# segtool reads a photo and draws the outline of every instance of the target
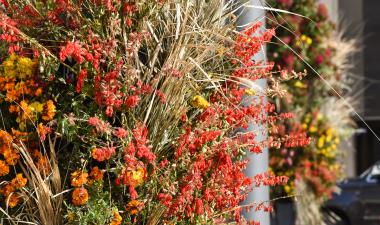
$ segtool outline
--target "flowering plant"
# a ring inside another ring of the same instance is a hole
[[[255,94],[254,87],[243,87],[247,80],[269,78],[271,82],[266,94],[274,97],[280,92],[272,86],[279,82],[270,72],[274,64],[250,60],[275,33],[272,29],[260,31],[261,23],[253,24],[240,33],[235,32],[233,12],[236,6],[232,4],[222,7],[222,0],[170,1],[112,1],[106,0],[96,1],[52,0],[31,2],[23,0],[1,0],[0,37],[8,52],[2,63],[1,74],[4,105],[11,115],[2,115],[13,123],[4,125],[2,148],[13,151],[14,160],[1,151],[5,161],[0,161],[2,175],[8,174],[8,165],[28,178],[29,186],[21,175],[9,181],[5,179],[0,188],[4,207],[13,209],[5,213],[8,221],[25,221],[46,224],[110,224],[204,224],[228,222],[232,218],[239,222],[241,209],[239,205],[253,186],[286,184],[287,176],[277,176],[270,172],[249,177],[243,173],[247,162],[244,158],[247,150],[259,154],[264,147],[292,142],[294,146],[307,144],[301,137],[289,135],[285,138],[272,138],[268,141],[259,142],[255,140],[256,133],[238,131],[247,127],[249,121],[268,125],[274,129],[276,121],[287,118],[286,114],[276,114],[273,104],[257,97],[247,108],[241,105],[244,96]],[[261,203],[248,206],[258,210],[271,210],[270,203]],[[17,192],[21,193],[19,200],[11,205],[9,200]]]

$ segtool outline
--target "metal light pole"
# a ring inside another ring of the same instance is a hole
[[[238,22],[238,30],[244,29],[244,26],[260,21],[265,25],[265,10],[260,6],[264,6],[263,1],[259,0],[250,0],[248,4],[252,6],[259,6],[260,7],[244,7],[239,13]],[[266,147],[261,154],[247,153],[247,158],[249,159],[249,163],[245,172],[247,176],[252,177],[259,173],[268,172],[268,150]],[[258,188],[254,187],[253,191],[248,196],[245,202],[241,203],[244,205],[255,203],[260,203],[269,200],[269,187],[263,186]],[[268,212],[261,212],[263,211],[256,212],[252,210],[248,212],[243,211],[243,216],[248,220],[260,221],[260,225],[270,225],[270,216]],[[267,124],[257,124],[251,121],[246,132],[255,132],[256,141],[260,142],[267,139]],[[267,100],[263,92],[256,91],[256,96],[246,96],[242,104],[247,105],[251,104],[255,101],[259,101],[260,97],[264,98],[265,103]],[[260,79],[252,82],[252,85],[246,85],[247,87],[256,90],[258,86],[260,89],[265,90],[267,85],[267,79]],[[252,60],[259,61],[266,61],[266,49],[263,45],[260,52],[254,56]],[[254,86],[256,87],[249,87]]]

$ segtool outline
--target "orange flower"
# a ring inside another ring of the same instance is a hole
[[[38,88],[35,92],[35,96],[38,96],[42,94],[42,88]]]
[[[11,131],[12,129],[12,135],[18,139],[21,140],[26,140],[28,135],[30,134],[27,132],[23,132],[12,128]]]
[[[8,165],[12,165],[12,166],[16,165],[17,162],[20,157],[17,151],[13,149],[9,148],[8,148],[4,150],[3,155],[5,159],[8,164]]]
[[[44,107],[43,116],[42,114],[42,119],[46,121],[49,121],[53,119],[55,115],[55,106],[52,100],[48,100],[45,104]]]
[[[28,120],[28,121],[33,119],[33,113],[31,109],[26,101],[22,100],[20,103],[21,109],[21,114],[22,112],[21,119],[24,120]]]
[[[21,201],[22,200],[20,196],[18,196],[20,195],[16,193],[12,193],[7,199],[7,201],[6,201],[8,206],[11,208],[12,208],[18,205]]]
[[[50,128],[45,126],[41,123],[37,126],[37,130],[40,137],[41,141],[44,141],[46,139],[46,135],[51,132],[51,129]]]
[[[82,188],[75,188],[72,194],[72,203],[77,206],[81,206],[86,204],[89,198],[88,192],[85,188],[81,187]]]
[[[27,179],[22,177],[24,176],[20,173],[18,173],[14,179],[12,179],[11,183],[14,187],[19,188],[21,188],[25,186],[27,182]]]
[[[93,167],[90,173],[90,176],[93,180],[98,181],[103,179],[103,171],[102,171],[96,166],[94,167]]]
[[[3,145],[8,146],[8,147],[12,144],[13,140],[12,135],[11,135],[7,132],[3,130],[0,130],[0,139],[1,143],[0,144]]]
[[[129,202],[126,207],[126,211],[131,215],[137,215],[144,207],[144,203],[137,200],[133,200]]]
[[[122,218],[117,210],[115,210],[114,213],[113,218],[110,224],[111,225],[120,225],[122,221]]]
[[[72,173],[71,174],[71,185],[75,187],[80,187],[86,184],[88,180],[88,173],[80,171],[76,171]]]
[[[4,176],[8,174],[9,172],[9,166],[4,162],[6,161],[0,160],[0,176]]]
[[[8,184],[4,186],[0,189],[0,194],[1,194],[6,197],[7,197],[12,193],[16,190],[15,189],[13,185],[9,184]]]

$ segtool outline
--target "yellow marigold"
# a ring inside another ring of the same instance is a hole
[[[88,182],[88,173],[81,171],[76,171],[72,173],[71,174],[71,185],[74,187],[80,187],[84,185]]]
[[[93,167],[90,173],[90,176],[93,180],[98,181],[102,180],[103,178],[103,171],[102,171],[96,166],[94,167]]]
[[[29,107],[30,107],[30,109],[34,112],[41,113],[43,111],[44,107],[45,106],[41,103],[37,101],[33,102],[32,102]]]
[[[123,219],[122,218],[117,210],[114,210],[113,218],[110,224],[111,225],[119,225],[121,224]]]
[[[18,58],[17,67],[17,76],[22,79],[28,78],[32,76],[33,75],[33,71],[35,63],[32,60],[32,59],[25,57],[20,57]]]
[[[126,211],[131,215],[137,215],[144,207],[144,203],[137,200],[133,200],[129,202],[126,207]]]
[[[55,109],[56,109],[53,101],[52,100],[48,100],[45,104],[44,106],[42,119],[46,121],[49,121],[53,119],[55,115]]]
[[[4,70],[4,76],[10,77],[14,77],[16,75],[15,66],[15,62],[16,56],[17,55],[13,54],[11,56],[2,63]]]
[[[9,172],[9,166],[4,162],[6,161],[0,160],[0,176],[4,176],[8,174]]]
[[[12,193],[12,194],[8,196],[7,200],[6,200],[8,207],[13,208],[19,204],[22,200],[19,194],[15,193]]]
[[[85,188],[81,187],[79,188],[75,188],[72,194],[72,203],[77,206],[82,206],[86,204],[89,198],[89,196],[88,192]]]
[[[20,157],[20,156],[17,151],[12,148],[6,148],[3,153],[4,158],[8,165],[12,165],[12,166],[16,165],[18,160]]]
[[[27,179],[22,177],[24,176],[20,173],[19,172],[13,180],[12,178],[11,184],[15,187],[20,189],[21,188],[25,186],[27,182]]]
[[[209,103],[204,97],[200,95],[196,95],[196,97],[195,95],[191,101],[191,105],[196,108],[201,109],[205,109],[209,107]]]

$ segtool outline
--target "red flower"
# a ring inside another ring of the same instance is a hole
[[[328,18],[329,14],[328,16],[328,10],[325,4],[321,3],[318,6],[318,12],[317,12],[319,16],[325,19]]]
[[[202,215],[203,213],[203,204],[202,200],[198,198],[198,199],[195,200],[195,211],[197,215]]]
[[[135,95],[131,96],[128,96],[125,102],[126,106],[129,108],[133,108],[137,106],[139,102],[140,101],[139,96]]]
[[[67,46],[62,47],[60,52],[59,55],[60,60],[63,62],[67,59],[66,58],[71,56],[76,62],[76,63],[80,64],[83,63],[84,59],[84,54],[85,56],[87,52],[83,47],[82,49],[82,45],[80,42],[76,41],[77,42],[69,42],[65,45]]]
[[[77,81],[76,90],[77,93],[80,93],[82,88],[84,84],[84,80],[86,79],[87,75],[87,71],[86,69],[82,69],[79,73]]]
[[[115,132],[114,130],[114,135],[121,139],[127,137],[128,133],[125,129],[121,128],[116,128]]]

